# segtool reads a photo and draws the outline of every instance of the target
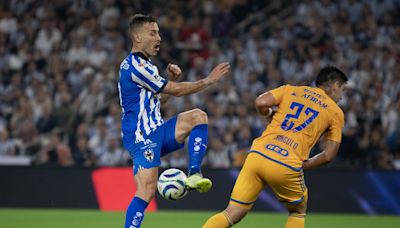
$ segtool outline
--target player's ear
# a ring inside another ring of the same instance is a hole
[[[134,33],[132,34],[133,40],[137,43],[143,42],[142,41],[142,35],[141,37],[140,33]]]
[[[337,81],[335,81],[332,86],[333,91],[335,92],[340,90],[341,86],[341,84]]]

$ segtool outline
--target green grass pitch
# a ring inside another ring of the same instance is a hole
[[[124,217],[124,212],[102,212],[95,210],[75,210],[53,209],[0,209],[0,228],[21,228],[23,227],[36,228],[106,228],[123,227]],[[400,228],[400,216],[376,216],[354,215],[328,214],[309,214],[306,220],[306,228],[313,228]],[[200,227],[207,218],[213,214],[212,212],[198,212],[194,211],[190,212],[176,211],[161,211],[154,213],[147,213],[142,228],[193,228]],[[252,212],[239,224],[234,228],[247,228],[260,227],[283,228],[285,224],[286,218],[286,214]]]

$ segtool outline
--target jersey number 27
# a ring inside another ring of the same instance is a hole
[[[281,125],[281,128],[286,131],[292,130],[293,128],[293,132],[297,132],[302,130],[305,128],[318,116],[319,112],[311,108],[307,107],[306,108],[304,112],[308,117],[311,113],[311,115],[306,121],[298,126],[294,127],[294,122],[289,120],[292,119],[298,119],[304,108],[304,105],[300,103],[294,102],[292,102],[290,106],[291,111],[292,110],[296,110],[296,114],[288,114],[286,115],[284,120]]]

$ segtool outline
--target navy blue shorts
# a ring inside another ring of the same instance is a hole
[[[146,136],[144,142],[135,143],[135,134],[133,133],[124,134],[122,139],[124,146],[128,151],[133,159],[134,169],[134,174],[137,174],[138,170],[141,169],[157,167],[161,164],[160,158],[171,152],[175,151],[184,147],[184,143],[179,144],[175,138],[175,131],[177,119],[177,116],[175,116],[164,123],[154,131],[150,133],[150,135]]]

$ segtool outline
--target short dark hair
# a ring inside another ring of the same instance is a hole
[[[343,84],[347,82],[348,80],[347,76],[339,69],[336,67],[332,65],[327,65],[320,70],[316,78],[316,86],[324,86],[329,84],[333,82],[338,82],[341,84]]]
[[[140,27],[146,23],[152,23],[156,22],[156,19],[152,16],[150,15],[136,14],[131,17],[130,16],[129,23],[129,34],[131,34],[136,28]]]

